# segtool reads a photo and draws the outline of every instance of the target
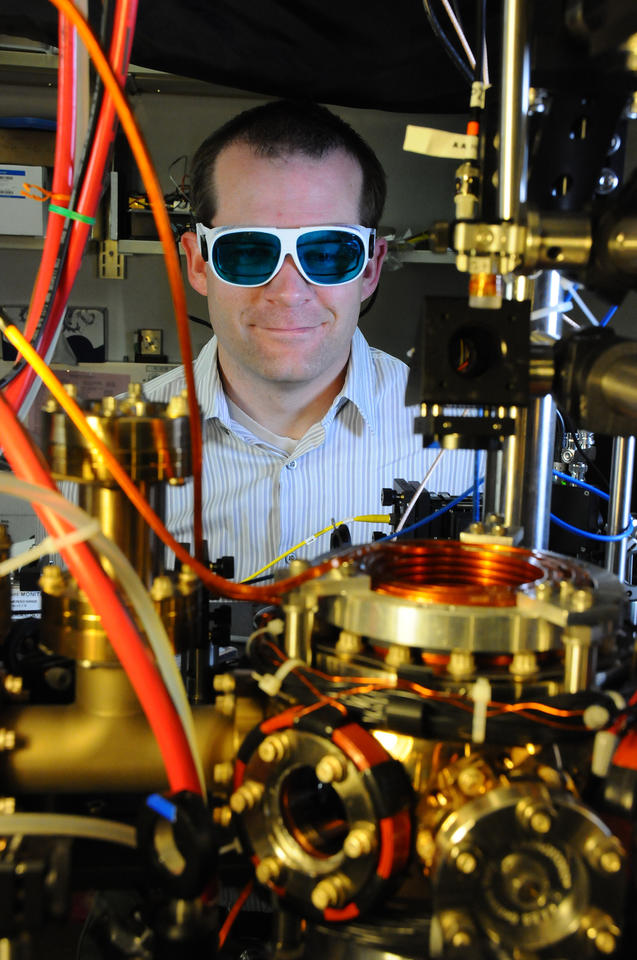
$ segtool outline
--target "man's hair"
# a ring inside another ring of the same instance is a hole
[[[343,150],[359,162],[363,177],[360,207],[361,225],[378,227],[384,205],[386,193],[386,178],[383,168],[373,150],[351,126],[326,108],[313,103],[282,100],[267,103],[245,111],[230,120],[213,133],[203,142],[194,155],[191,168],[191,207],[197,221],[210,226],[216,210],[216,200],[214,188],[214,170],[216,161],[222,150],[234,143],[244,143],[252,147],[256,155],[269,158],[277,158],[300,154],[317,160],[335,150]]]

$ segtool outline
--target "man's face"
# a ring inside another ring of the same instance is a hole
[[[217,278],[200,256],[194,234],[185,234],[183,240],[187,255],[190,281],[194,288],[207,296],[211,321],[218,339],[220,367],[227,381],[237,389],[256,381],[284,384],[313,384],[318,390],[327,389],[344,372],[361,303],[376,287],[385,250],[384,240],[377,241],[377,252],[360,278],[352,282],[331,287],[316,286],[303,278],[288,255],[279,273],[264,286],[248,288],[229,285]],[[359,223],[362,174],[357,162],[344,151],[335,151],[318,160],[300,154],[274,159],[257,156],[247,144],[232,144],[218,156],[215,172],[217,210],[212,226],[228,225],[293,227],[317,225]]]

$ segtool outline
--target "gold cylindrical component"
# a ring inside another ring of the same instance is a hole
[[[345,760],[333,754],[327,754],[317,763],[315,771],[318,780],[324,783],[340,782],[344,779],[347,773],[347,766]]]
[[[110,397],[85,405],[87,420],[95,432],[138,486],[143,496],[161,518],[164,513],[164,483],[182,483],[191,471],[188,417],[173,405],[146,401],[141,395],[141,387],[137,384],[123,400]],[[161,572],[163,549],[137,510],[119,488],[97,449],[83,437],[54,401],[50,400],[43,409],[43,436],[47,456],[55,478],[76,481],[79,485],[79,506],[98,519],[104,534],[116,543],[129,559],[145,584],[149,587],[153,574]],[[105,567],[110,574],[109,565],[105,562]]]

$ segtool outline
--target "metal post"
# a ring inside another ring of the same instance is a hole
[[[625,530],[630,520],[630,516],[635,450],[635,436],[628,437],[616,437],[613,442],[610,495],[608,515],[608,534],[617,534]],[[605,551],[605,568],[616,575],[626,583],[627,540],[623,539],[619,541],[607,543]]]
[[[529,408],[525,463],[523,476],[518,478],[522,485],[522,522],[524,529],[523,544],[533,549],[546,549],[548,545],[550,520],[550,508],[555,429],[555,405],[551,395],[533,399]],[[554,271],[546,271],[536,280],[533,301],[533,310],[543,310],[543,315],[533,324],[534,330],[540,330],[555,339],[561,335],[562,320],[560,312],[549,308],[558,305],[560,298],[560,275]]]
[[[503,10],[502,49],[499,131],[500,141],[498,175],[498,216],[503,221],[518,219],[520,205],[526,198],[526,121],[528,110],[528,94],[530,83],[530,62],[527,29],[528,3],[524,0],[504,0]]]

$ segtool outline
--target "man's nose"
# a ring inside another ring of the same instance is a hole
[[[265,288],[268,299],[274,300],[291,305],[295,305],[311,298],[310,283],[301,275],[289,253],[285,258],[282,266],[278,273],[268,283]]]

